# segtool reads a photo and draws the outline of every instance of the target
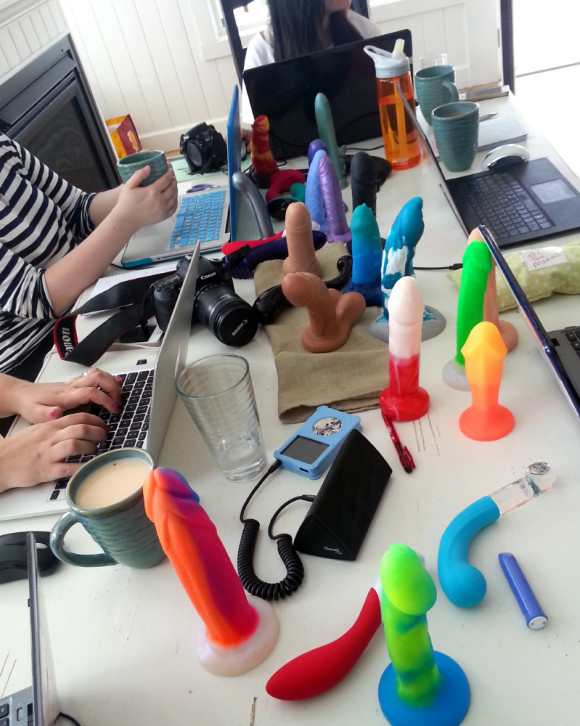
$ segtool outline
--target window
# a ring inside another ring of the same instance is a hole
[[[267,0],[254,0],[253,2],[249,2],[248,6],[243,6],[235,9],[234,14],[239,31],[240,36],[246,35],[251,36],[267,25],[268,19],[268,11]],[[220,0],[209,0],[210,9],[217,30],[216,35],[219,37],[227,37],[225,26],[223,19]]]

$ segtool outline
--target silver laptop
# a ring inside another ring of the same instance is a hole
[[[127,366],[114,372],[124,378],[124,410],[115,419],[108,411],[102,410],[102,416],[110,428],[108,440],[102,450],[124,446],[135,446],[146,448],[157,461],[176,400],[175,377],[185,363],[191,328],[195,288],[197,278],[200,249],[199,243],[194,249],[178,298],[159,349],[136,348],[122,353],[123,360],[127,359]],[[60,513],[67,510],[65,492],[67,480],[61,480],[30,487],[10,489],[0,494],[0,520],[9,520],[26,517]],[[30,425],[19,418],[11,428],[8,437]],[[133,402],[133,397],[150,394],[148,403]],[[123,415],[129,415],[129,407],[134,423],[127,423],[125,432]],[[93,457],[80,457],[81,463]],[[123,429],[123,438],[121,442],[119,429]],[[150,359],[156,352],[156,360]]]
[[[572,406],[577,416],[580,416],[580,325],[571,325],[561,329],[547,332],[543,326],[532,305],[511,269],[503,256],[499,246],[492,233],[485,226],[480,225],[479,230],[508,286],[513,295],[522,314],[530,326],[539,345],[542,354],[556,378],[558,384],[567,399]]]
[[[235,239],[238,212],[237,197],[233,184],[233,174],[241,170],[241,160],[242,152],[238,86],[234,86],[227,124],[227,184],[222,187],[191,193],[180,196],[178,210],[171,218],[163,222],[140,229],[127,244],[120,263],[126,268],[139,267],[164,260],[176,258],[190,253],[191,245],[199,242],[202,252],[220,249],[227,242]]]
[[[36,543],[33,532],[28,532],[27,537],[27,560],[29,593],[30,627],[32,665],[32,685],[13,694],[0,698],[0,725],[5,726],[52,726],[56,724],[59,712],[57,703],[53,665],[47,627],[47,620],[40,595]]]

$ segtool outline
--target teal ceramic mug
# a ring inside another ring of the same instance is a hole
[[[447,65],[437,65],[423,68],[415,73],[415,89],[421,112],[427,122],[432,124],[432,111],[436,107],[449,102],[458,101],[459,97],[455,82],[455,72],[453,66]]]
[[[478,143],[479,119],[479,105],[472,102],[456,102],[442,105],[434,109],[432,115],[434,133],[439,152],[440,159],[449,171],[462,171],[468,169],[473,163],[477,151]]]
[[[153,458],[148,452],[137,448],[123,448],[104,453],[83,465],[71,478],[67,486],[66,494],[69,510],[55,524],[50,535],[50,545],[53,552],[64,563],[81,566],[97,566],[120,564],[135,568],[147,568],[158,564],[165,556],[158,539],[154,524],[146,516],[143,497],[143,484],[146,476],[154,467]],[[81,524],[104,552],[95,554],[80,554],[68,550],[64,543],[66,533],[77,523]]]
[[[151,170],[150,174],[140,185],[145,186],[152,184],[164,174],[167,172],[167,160],[163,151],[156,150],[154,151],[145,151],[137,152],[122,158],[117,163],[117,167],[121,178],[123,182],[127,182],[133,175],[138,170],[146,166],[150,166]]]

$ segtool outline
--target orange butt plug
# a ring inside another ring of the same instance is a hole
[[[315,253],[310,214],[306,205],[301,202],[294,202],[287,207],[285,219],[288,256],[283,262],[282,269],[284,275],[295,272],[309,272],[321,277],[320,265]]]
[[[366,309],[366,302],[364,296],[357,292],[342,294],[336,290],[327,288],[324,282],[314,274],[307,272],[295,272],[284,276],[282,283],[282,290],[287,299],[295,306],[307,307],[310,321],[302,333],[302,342],[306,350],[313,353],[329,352],[340,348],[347,340],[354,325]]]
[[[205,626],[199,633],[196,646],[197,655],[203,667],[210,672],[220,675],[237,675],[252,669],[264,660],[271,651],[278,637],[279,623],[271,605],[265,601],[246,594],[213,523],[200,505],[198,498],[180,474],[170,468],[156,468],[148,474],[143,490],[146,514],[154,524],[162,547]]]
[[[499,390],[503,371],[503,362],[507,352],[507,348],[497,327],[492,322],[484,321],[474,326],[462,350],[465,361],[465,369],[472,397],[472,405],[461,414],[459,421],[460,430],[469,438],[480,441],[491,441],[499,439],[508,434],[514,428],[514,417],[508,409],[498,403]]]

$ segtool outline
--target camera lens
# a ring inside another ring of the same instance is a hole
[[[190,140],[186,144],[186,153],[190,160],[192,165],[196,170],[200,170],[203,168],[205,161],[202,154],[201,150],[198,145],[198,144]]]
[[[198,319],[224,344],[232,346],[242,346],[252,340],[256,333],[259,324],[257,314],[253,307],[227,288],[218,285],[204,288],[197,298],[196,311]]]

